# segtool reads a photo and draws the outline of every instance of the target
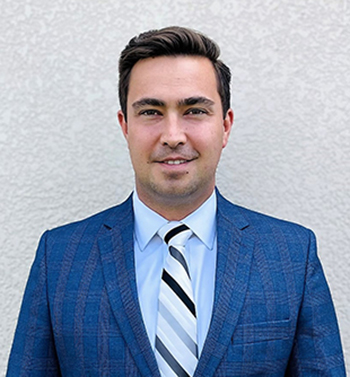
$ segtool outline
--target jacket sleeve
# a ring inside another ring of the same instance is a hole
[[[58,376],[60,375],[57,357],[55,349],[49,309],[47,290],[46,246],[47,232],[41,238],[37,252],[29,277],[23,299],[8,365],[7,377],[31,376]]]
[[[294,343],[286,376],[345,376],[345,370],[339,331],[331,296],[322,268],[321,264],[317,256],[315,235],[310,231],[307,270],[306,269],[303,301],[300,309]]]

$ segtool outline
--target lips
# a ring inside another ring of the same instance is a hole
[[[194,151],[182,151],[182,153],[167,153],[164,151],[165,153],[161,153],[151,156],[151,162],[152,162],[169,165],[174,166],[176,166],[184,164],[189,163],[195,160],[199,157],[198,153]]]
[[[165,161],[162,162],[169,165],[179,165],[190,161],[188,160],[167,160]]]

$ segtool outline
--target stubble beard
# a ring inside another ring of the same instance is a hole
[[[161,183],[152,179],[143,188],[147,191],[150,199],[152,198],[155,203],[164,206],[173,207],[171,208],[181,207],[192,204],[205,193],[205,186],[209,194],[215,183],[215,177],[210,179],[202,180],[198,177],[193,179],[188,182],[181,182],[183,175],[190,174],[187,171],[185,174],[173,173],[168,174],[165,180]]]

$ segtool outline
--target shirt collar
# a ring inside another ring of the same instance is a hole
[[[187,225],[193,232],[209,249],[213,249],[216,233],[216,212],[217,206],[216,193],[214,189],[212,194],[199,208],[184,219],[180,221]],[[135,218],[135,226],[134,224],[135,237],[141,251],[145,249],[147,245],[161,227],[168,221],[145,205],[139,198],[135,188],[133,195],[133,206]]]
[[[135,189],[133,193],[133,207],[135,219],[134,229],[135,233],[135,237],[141,251],[145,249],[147,245],[157,232],[167,221],[167,220],[152,210],[143,203],[139,198]]]
[[[212,249],[213,248],[216,235],[216,219],[217,201],[215,189],[211,196],[195,211],[181,221],[188,226],[199,239],[205,244],[208,249]]]

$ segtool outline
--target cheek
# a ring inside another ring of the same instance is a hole
[[[221,130],[216,129],[206,132],[198,133],[200,134],[199,138],[197,135],[196,143],[199,149],[200,148],[203,153],[205,153],[213,155],[220,155],[222,150],[222,149],[226,143],[225,139],[224,134]]]
[[[128,146],[131,158],[133,162],[142,163],[147,163],[152,152],[154,148],[154,144],[148,135],[144,134],[140,134],[136,132],[137,133],[130,133],[128,140]]]
[[[135,127],[131,129],[129,129],[128,141],[131,146],[135,149],[136,148],[146,149],[149,148],[156,143],[159,137],[157,130],[153,127],[148,127],[138,126],[140,127]]]

